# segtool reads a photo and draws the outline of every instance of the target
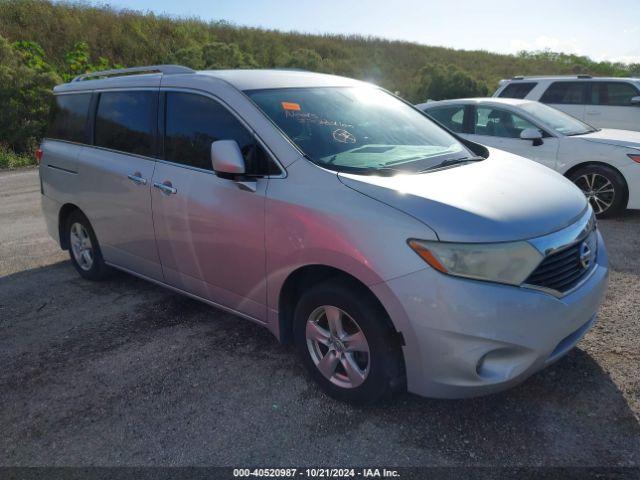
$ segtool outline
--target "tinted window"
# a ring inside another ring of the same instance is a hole
[[[85,128],[88,111],[91,98],[91,94],[75,94],[59,95],[54,98],[54,103],[51,118],[47,135],[48,138],[79,142],[85,142]]]
[[[458,106],[443,107],[426,110],[426,113],[440,123],[455,132],[463,133],[464,113],[464,105],[456,105]]]
[[[501,109],[489,107],[477,107],[476,112],[475,133],[478,135],[483,135],[510,138],[519,138],[522,131],[530,128],[537,129],[537,127],[521,117],[508,111]]]
[[[504,90],[498,95],[499,97],[524,99],[529,92],[535,87],[536,83],[534,82],[514,82],[506,86]]]
[[[550,85],[540,100],[542,103],[557,104],[582,104],[586,103],[586,90],[589,83],[582,81],[584,82],[556,82]]]
[[[218,140],[236,140],[245,158],[247,174],[272,174],[279,173],[279,169],[272,162],[268,161],[266,155],[256,142],[252,134],[240,123],[238,119],[219,103],[209,98],[194,94],[174,92],[166,92],[166,125],[164,145],[166,160],[208,170],[212,170],[210,153],[211,143]]]
[[[100,94],[95,123],[95,145],[129,153],[150,156],[154,154],[154,136],[156,121],[156,109],[157,97],[156,93],[147,91],[133,91],[129,92],[105,92]]]
[[[627,106],[631,105],[631,98],[640,94],[635,87],[628,83],[622,82],[594,82],[592,89],[592,104],[614,106]]]

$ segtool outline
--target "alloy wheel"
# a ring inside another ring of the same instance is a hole
[[[93,248],[89,234],[85,227],[81,224],[76,222],[71,225],[70,232],[70,242],[73,255],[75,260],[82,270],[88,271],[92,268],[94,259],[93,254]]]
[[[606,177],[597,173],[586,173],[576,178],[574,182],[582,191],[590,203],[596,214],[601,214],[610,208],[614,201],[616,193],[613,183]]]
[[[307,321],[305,335],[309,352],[314,363],[323,376],[336,385],[343,388],[355,388],[361,385],[366,379],[370,369],[370,360],[369,345],[363,331],[354,319],[338,307],[326,305],[317,308],[311,313]]]

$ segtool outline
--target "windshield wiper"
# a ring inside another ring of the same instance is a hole
[[[335,169],[339,172],[360,175],[366,175],[377,174],[383,176],[390,176],[401,173],[408,173],[408,172],[397,169],[382,166],[380,167],[360,167],[340,166]]]
[[[485,157],[476,156],[468,157],[453,159],[446,160],[440,163],[419,172],[417,173],[421,173],[432,170],[446,167],[454,165],[468,162],[472,162],[485,160]]]

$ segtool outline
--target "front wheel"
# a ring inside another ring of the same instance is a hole
[[[336,280],[323,283],[313,287],[302,295],[295,310],[294,337],[298,353],[308,371],[325,392],[334,398],[356,404],[372,403],[391,394],[405,384],[402,356],[397,336],[391,327],[384,311],[364,288],[347,281]]]
[[[602,165],[589,165],[578,170],[572,173],[569,178],[574,184],[580,188],[590,203],[596,215],[601,218],[605,218],[613,216],[619,213],[626,207],[627,191],[626,184],[621,174],[609,167]]]

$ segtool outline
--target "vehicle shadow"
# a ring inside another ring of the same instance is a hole
[[[589,352],[578,347],[556,364],[507,392],[469,400],[434,400],[403,393],[381,404],[365,407],[349,406],[326,397],[303,371],[292,348],[281,346],[265,328],[122,273],[115,273],[109,280],[97,283],[80,279],[68,261],[9,275],[0,279],[0,402],[4,407],[0,412],[0,457],[6,465],[252,464],[333,466],[340,465],[499,465],[626,466],[640,464],[640,424],[615,382]]]

